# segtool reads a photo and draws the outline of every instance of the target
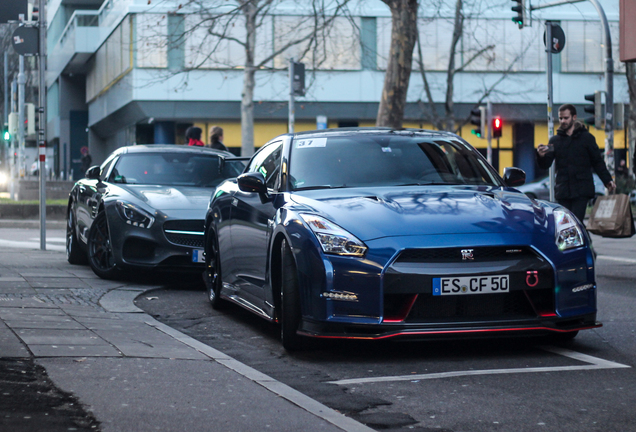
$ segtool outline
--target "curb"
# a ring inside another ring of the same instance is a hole
[[[22,228],[27,229],[36,228],[40,228],[40,223],[39,219],[0,219],[0,228]],[[51,219],[47,218],[46,221],[46,229],[65,229],[66,225],[66,220]]]

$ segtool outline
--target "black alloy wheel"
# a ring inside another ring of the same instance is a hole
[[[225,306],[225,302],[221,297],[222,278],[221,277],[218,241],[215,235],[211,232],[209,236],[209,246],[206,248],[205,257],[206,268],[203,274],[203,279],[205,283],[207,295],[208,299],[215,310],[221,310]]]
[[[95,274],[104,279],[114,279],[120,275],[119,268],[117,268],[114,260],[110,238],[108,224],[105,211],[101,211],[94,220],[89,231],[88,240],[88,256],[89,264]]]
[[[87,256],[82,250],[76,235],[76,230],[74,212],[70,208],[67,216],[66,239],[66,252],[67,260],[70,264],[79,265],[87,264]]]
[[[287,351],[297,351],[306,348],[307,344],[306,338],[297,334],[301,321],[301,313],[299,287],[297,269],[292,252],[285,239],[281,245],[281,277],[280,310],[278,315],[282,345]]]

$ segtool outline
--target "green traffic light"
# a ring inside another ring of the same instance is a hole
[[[476,129],[474,129],[470,132],[480,138],[482,137],[481,131]]]
[[[3,137],[5,141],[9,141],[11,137],[9,132],[8,131],[4,131]]]

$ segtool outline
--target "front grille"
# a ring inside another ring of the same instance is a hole
[[[514,260],[531,257],[536,257],[536,254],[530,249],[526,247],[520,247],[510,246],[502,247],[499,246],[495,247],[479,247],[469,248],[470,247],[445,248],[408,249],[401,252],[395,261],[398,263],[448,263],[466,261],[478,262],[491,261]],[[472,250],[473,260],[463,260],[463,255],[462,250]]]
[[[538,316],[528,298],[523,291],[514,291],[502,294],[457,295],[447,296],[433,296],[429,294],[420,294],[412,308],[405,322],[415,323],[420,322],[429,322],[433,320],[479,320],[490,319],[495,320],[533,318]],[[546,291],[549,296],[553,290],[539,290]]]
[[[184,246],[195,248],[204,248],[204,239],[202,235],[177,234],[173,233],[166,233],[165,234],[168,241],[174,244]]]
[[[195,248],[204,248],[204,238],[203,234],[204,230],[204,220],[173,220],[171,221],[166,221],[163,227],[165,236],[169,242],[177,245]]]

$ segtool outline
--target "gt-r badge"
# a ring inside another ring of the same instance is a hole
[[[461,249],[462,259],[463,260],[474,260],[473,251],[475,250],[471,249],[463,249],[462,251]]]

